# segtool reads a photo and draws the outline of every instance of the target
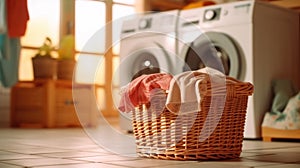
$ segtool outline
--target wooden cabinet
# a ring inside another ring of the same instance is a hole
[[[164,11],[177,9],[181,9],[190,2],[192,2],[192,0],[136,0],[136,10],[137,12],[154,11]]]
[[[277,1],[273,0],[267,0],[271,2],[269,3],[282,7],[287,8],[294,9],[299,11],[300,5],[300,1],[298,0],[275,0]]]
[[[37,80],[33,81],[24,81],[20,82],[13,87],[11,93],[11,127],[46,127],[50,128],[53,127],[86,126],[97,126],[97,117],[98,113],[95,96],[94,95],[94,89],[92,85],[76,84],[72,85],[72,81],[62,80]]]
[[[266,127],[262,127],[262,133],[263,141],[267,142],[271,142],[273,138],[274,139],[296,139],[300,140],[300,130],[283,130],[272,128]]]

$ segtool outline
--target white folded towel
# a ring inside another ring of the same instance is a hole
[[[189,71],[181,73],[177,75],[171,80],[170,85],[169,92],[167,97],[166,106],[169,111],[176,113],[180,112],[181,113],[195,112],[201,110],[200,104],[201,100],[200,90],[202,89],[206,90],[206,88],[200,88],[200,84],[204,82],[207,83],[210,79],[212,87],[222,84],[226,85],[226,78],[224,74],[212,68],[207,67],[196,71]],[[208,73],[209,79],[207,76]]]

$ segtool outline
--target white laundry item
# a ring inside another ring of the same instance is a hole
[[[225,75],[218,71],[214,69],[208,67],[195,71],[189,71],[181,73],[177,75],[171,80],[169,92],[167,97],[166,106],[171,112],[178,113],[178,112],[183,113],[193,112],[201,110],[200,104],[201,100],[201,90],[206,90],[206,85],[199,85],[202,83],[207,83],[209,79],[211,82],[211,87],[222,85],[226,85],[226,79]]]

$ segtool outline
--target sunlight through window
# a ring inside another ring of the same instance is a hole
[[[59,35],[60,13],[60,0],[28,0],[28,8],[30,19],[28,23],[27,24],[27,28],[25,36],[21,38],[21,42],[23,46],[32,46],[39,47],[43,44],[45,37],[50,37],[54,45],[58,45],[59,39]]]
[[[119,54],[120,44],[119,44],[121,29],[122,25],[122,21],[127,19],[132,16],[135,12],[135,10],[133,7],[121,5],[116,4],[114,5],[113,6],[113,40],[114,44],[113,49],[113,53],[117,55]]]
[[[103,30],[103,29],[105,25],[105,13],[106,9],[105,7],[105,3],[97,1],[87,1],[77,0],[75,4],[75,22],[76,50],[79,51],[99,53],[104,53],[105,49],[105,34]],[[92,40],[93,42],[90,41]]]

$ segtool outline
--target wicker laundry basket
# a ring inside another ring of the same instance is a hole
[[[212,89],[210,81],[199,85],[205,85],[201,91],[201,100],[200,104],[201,110],[194,113],[171,113],[167,108],[163,108],[163,111],[157,111],[152,108],[148,108],[150,104],[140,104],[132,113],[132,118],[133,130],[136,141],[136,148],[138,156],[158,159],[181,160],[211,160],[237,158],[239,157],[242,149],[243,136],[248,96],[253,93],[253,86],[251,83],[238,81],[230,77],[226,77],[226,85],[214,87]],[[218,102],[223,105],[217,106]],[[214,94],[212,95],[212,90]]]

